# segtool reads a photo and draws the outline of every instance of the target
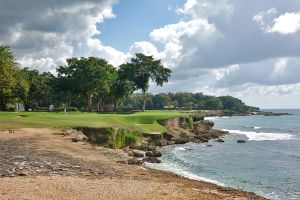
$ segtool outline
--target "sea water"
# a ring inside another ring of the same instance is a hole
[[[189,143],[184,145],[174,145],[161,148],[163,155],[161,164],[149,164],[152,168],[171,171],[189,178],[193,179],[206,181],[247,191],[251,191],[271,199],[294,200],[300,200],[300,110],[272,110],[275,112],[287,112],[295,115],[273,116],[242,116],[211,118],[208,119],[215,122],[215,128],[226,130],[232,133],[225,138],[225,142],[221,143],[214,141],[204,144]],[[237,143],[237,140],[246,140],[246,143]]]

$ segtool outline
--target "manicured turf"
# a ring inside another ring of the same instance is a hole
[[[145,112],[138,112],[131,114],[118,114],[112,113],[104,114],[92,113],[70,112],[66,116],[64,113],[34,112],[0,112],[0,128],[6,129],[21,128],[39,128],[43,127],[54,128],[70,128],[79,126],[100,127],[119,127],[128,128],[150,133],[153,132],[163,131],[166,129],[157,123],[157,120],[165,119],[181,115],[181,113],[177,111],[147,111]]]

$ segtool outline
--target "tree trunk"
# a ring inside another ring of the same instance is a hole
[[[117,100],[115,99],[114,102],[113,109],[116,113],[117,109]]]
[[[5,101],[1,99],[0,102],[0,110],[2,111],[6,111],[6,102]]]
[[[92,95],[88,95],[87,109],[88,112],[91,112],[92,108]]]
[[[144,113],[146,106],[146,91],[143,91],[143,105],[142,110]]]
[[[100,112],[101,110],[101,99],[99,99],[97,103],[97,112]]]

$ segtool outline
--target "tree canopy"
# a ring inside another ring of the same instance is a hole
[[[0,46],[0,110],[5,110],[10,109],[8,105],[16,103],[23,103],[26,110],[48,110],[49,105],[54,105],[58,110],[63,109],[89,111],[137,110],[142,108],[142,110],[149,109],[218,109],[231,110],[237,112],[249,112],[258,109],[247,105],[239,99],[229,96],[218,97],[205,95],[201,93],[189,93],[185,92],[152,94],[147,93],[152,80],[157,86],[161,86],[168,81],[171,75],[171,70],[163,66],[160,60],[155,60],[152,56],[148,56],[138,53],[127,63],[125,63],[116,68],[109,64],[105,59],[93,57],[70,58],[66,60],[66,65],[57,67],[57,74],[54,75],[49,72],[40,73],[39,71],[21,67],[15,60],[14,55],[8,46]]]
[[[124,64],[120,66],[120,77],[124,79],[126,79],[132,82],[136,90],[141,90],[144,96],[142,109],[144,112],[146,104],[146,93],[149,88],[149,84],[150,80],[151,80],[157,84],[158,86],[162,86],[163,84],[167,82],[171,75],[171,70],[167,68],[166,68],[162,65],[160,60],[156,60],[151,56],[147,56],[143,54],[139,53],[137,53],[135,57],[131,59],[131,62],[129,63]]]

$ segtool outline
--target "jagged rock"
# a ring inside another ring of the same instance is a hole
[[[154,163],[161,163],[161,160],[157,159],[159,158],[153,157],[147,157],[142,159],[143,162]]]
[[[136,158],[132,158],[130,159],[126,162],[130,165],[140,165],[144,162],[141,160]]]
[[[193,123],[193,132],[196,134],[201,134],[209,132],[213,127],[214,126],[214,122],[206,120],[201,120],[203,121],[198,121]]]
[[[210,140],[204,136],[200,135],[196,135],[195,138],[196,139],[201,142],[207,142]]]
[[[167,141],[165,140],[156,140],[158,141],[154,141],[155,146],[166,146],[167,145]]]
[[[163,132],[162,135],[163,133],[163,138],[168,141],[171,141],[174,136],[171,134],[167,132]]]
[[[247,141],[243,140],[237,140],[237,143],[245,143]]]
[[[144,154],[148,157],[161,157],[162,155],[162,153],[156,150],[152,151],[148,151]]]

